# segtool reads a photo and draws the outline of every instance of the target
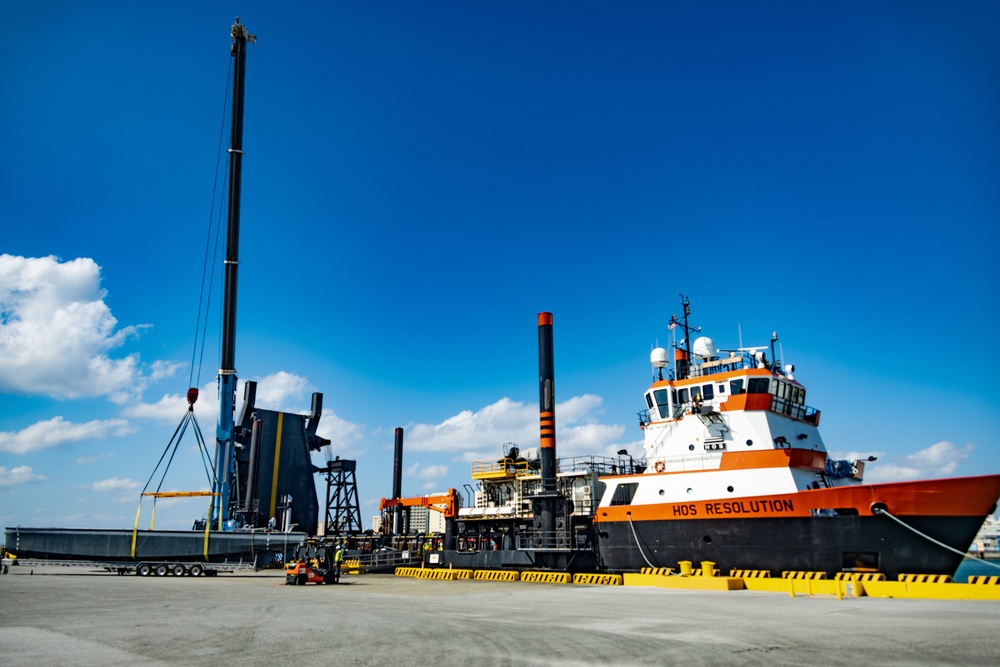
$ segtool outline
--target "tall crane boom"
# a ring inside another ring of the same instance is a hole
[[[230,474],[234,466],[234,448],[233,431],[237,381],[235,362],[235,344],[241,189],[243,145],[243,109],[246,44],[256,40],[239,21],[239,17],[231,28],[234,81],[232,103],[231,141],[229,151],[229,195],[226,256],[225,261],[221,356],[218,381],[219,395],[219,412],[216,438],[215,477],[215,491],[219,494],[214,503],[213,519],[221,531],[224,521],[229,520]]]

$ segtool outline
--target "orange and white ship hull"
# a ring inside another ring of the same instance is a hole
[[[647,567],[675,567],[679,561],[713,561],[723,572],[733,569],[766,569],[775,574],[786,570],[835,572],[854,569],[876,569],[892,579],[900,573],[953,574],[986,516],[995,510],[1000,491],[1000,475],[880,484],[866,484],[798,491],[784,494],[598,507],[595,517],[601,562],[606,569],[624,571]],[[631,479],[655,484],[659,476],[665,485],[670,474],[601,478],[607,485],[627,483]]]

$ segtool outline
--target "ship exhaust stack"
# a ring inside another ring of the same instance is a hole
[[[403,428],[396,427],[395,432],[394,454],[393,465],[393,477],[392,496],[395,501],[401,498],[402,467],[403,451]],[[392,530],[393,534],[400,534],[402,530],[401,521],[401,507],[397,505],[393,510],[393,523]]]
[[[556,444],[555,421],[554,389],[553,320],[551,313],[543,312],[538,315],[539,367],[540,415],[541,477],[544,491],[554,491],[556,484]]]
[[[554,383],[553,324],[552,313],[544,312],[538,314],[539,368],[541,478],[542,489],[539,499],[541,542],[543,546],[549,546],[554,539],[556,527],[555,515],[556,509],[555,495],[557,490],[556,469],[556,441]]]

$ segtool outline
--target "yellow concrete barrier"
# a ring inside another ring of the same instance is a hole
[[[566,572],[552,572],[526,571],[521,573],[520,580],[524,582],[541,583],[551,583],[562,584],[571,583],[572,579],[570,574]]]
[[[744,582],[741,578],[727,577],[685,576],[681,575],[668,576],[637,573],[624,573],[622,577],[624,586],[641,586],[688,590],[712,590],[717,591],[740,590],[744,589]]]
[[[466,580],[471,579],[473,574],[473,570],[469,569],[455,569],[455,580]]]
[[[454,570],[441,568],[426,568],[418,571],[415,577],[419,579],[442,580],[446,580],[450,581],[455,579],[455,574]]]
[[[948,575],[930,575],[908,574],[900,574],[898,578],[899,582],[916,583],[952,583],[952,578]]]
[[[835,574],[834,579],[838,581],[864,582],[869,581],[885,581],[885,576],[883,573],[873,572],[839,572]]]
[[[770,578],[771,574],[769,570],[747,570],[731,569],[729,576],[735,578],[747,579],[748,578]]]
[[[412,577],[418,575],[416,574],[420,572],[421,568],[409,567],[397,567],[394,572],[395,576],[408,576]]]
[[[652,575],[668,576],[674,574],[674,568],[659,568],[643,567],[640,571],[641,574]]]
[[[623,585],[623,575],[617,574],[603,574],[579,573],[573,576],[573,583],[587,585]]]
[[[1000,585],[1000,576],[976,575],[968,577],[967,583],[971,585]]]
[[[864,591],[862,583],[848,579],[840,579],[830,580],[825,578],[825,573],[805,573],[814,574],[818,576],[784,576],[780,578],[773,578],[765,576],[745,577],[741,580],[746,590],[785,593],[792,597],[799,595],[831,595],[839,598],[848,597],[860,597]]]
[[[865,594],[871,597],[892,598],[906,598],[952,600],[985,600],[1000,601],[1000,586],[976,584],[962,584],[942,582],[893,581],[874,581],[862,583]]]
[[[476,570],[473,575],[473,580],[500,581],[519,581],[519,572],[515,571],[497,570]]]

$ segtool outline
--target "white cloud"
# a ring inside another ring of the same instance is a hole
[[[307,396],[310,386],[306,378],[283,371],[280,371],[258,380],[256,405],[262,408],[279,411],[305,413],[311,409],[311,396]],[[242,400],[242,382],[237,397]]]
[[[137,419],[149,419],[172,422],[179,422],[188,407],[186,395],[174,394],[166,394],[158,401],[154,403],[135,403],[122,409],[121,414],[125,417]],[[204,401],[208,387],[200,391],[199,397],[195,404],[195,411],[200,423],[210,423],[217,408],[213,401]],[[211,389],[212,394],[216,394],[217,390],[213,385]]]
[[[147,325],[129,326],[115,330],[118,324],[104,300],[107,292],[100,288],[100,267],[89,257],[61,263],[56,257],[28,258],[3,254],[0,258],[0,392],[67,398],[106,396],[118,403],[141,394],[145,381],[137,354],[114,359],[109,356],[110,351],[120,347]],[[152,371],[154,376],[171,372],[169,366],[160,365]]]
[[[75,463],[79,465],[91,464],[103,460],[110,458],[114,456],[114,452],[104,452],[98,454],[87,456],[82,456],[76,459]]]
[[[112,492],[115,494],[111,501],[115,503],[134,503],[139,499],[135,491],[141,487],[140,483],[128,478],[121,479],[114,477],[108,479],[97,481],[85,487],[90,490],[100,493]]]
[[[424,465],[417,463],[408,467],[404,474],[407,479],[418,478],[416,479],[434,480],[448,475],[448,467],[445,465]]]
[[[343,419],[330,410],[324,408],[317,430],[317,435],[330,440],[331,444],[323,449],[319,456],[329,459],[336,455],[342,458],[357,458],[364,454],[365,449],[362,443],[364,439],[363,426]]]
[[[108,479],[97,481],[91,484],[88,488],[98,492],[110,491],[133,490],[139,488],[140,483],[128,478],[122,479],[114,477]]]
[[[865,482],[887,482],[946,477],[954,475],[960,463],[970,455],[974,448],[970,443],[960,447],[949,441],[942,441],[909,455],[889,461],[883,461],[881,456],[877,463],[871,463],[866,467]],[[846,458],[867,458],[869,454],[850,453]],[[873,453],[877,456],[881,453]]]
[[[0,487],[3,487],[32,482],[41,481],[48,479],[47,477],[35,474],[30,466],[19,466],[8,470],[6,467],[0,466]]]
[[[311,409],[311,396],[306,396],[311,388],[307,378],[282,371],[257,380],[256,407],[305,414]],[[169,422],[179,422],[188,407],[186,392],[182,394],[165,394],[156,403],[134,403],[123,408],[122,416],[140,419],[152,419]],[[217,420],[218,412],[218,383],[213,380],[199,388],[199,394],[195,404],[195,411],[197,418],[203,429]],[[237,413],[242,405],[246,382],[242,380],[238,382],[236,394]],[[321,429],[324,424],[321,418]]]
[[[136,432],[127,420],[119,419],[99,420],[78,424],[65,421],[60,415],[49,420],[38,422],[18,432],[0,432],[0,451],[21,454],[63,446],[82,440],[105,438],[111,436],[125,436]]]
[[[463,460],[472,460],[501,454],[504,443],[517,442],[522,450],[537,446],[539,435],[539,418],[537,406],[511,400],[506,397],[475,412],[466,410],[446,419],[439,424],[415,424],[407,427],[407,449],[412,451],[453,452],[460,453]],[[603,406],[603,399],[599,396],[589,394],[571,398],[556,405],[557,451],[560,457],[601,454],[620,447],[615,444],[624,433],[624,427],[616,424],[606,425],[599,423],[598,416]]]

